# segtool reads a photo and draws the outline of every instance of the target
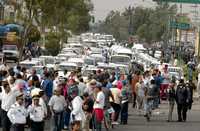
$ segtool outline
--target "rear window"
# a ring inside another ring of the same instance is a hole
[[[9,46],[3,46],[3,50],[17,50],[17,46],[11,46],[7,45]]]

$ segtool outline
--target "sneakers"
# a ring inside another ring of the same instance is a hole
[[[64,130],[68,130],[69,129],[68,126],[65,125],[64,128]]]
[[[119,123],[115,121],[111,123],[113,124],[111,125],[119,125]]]

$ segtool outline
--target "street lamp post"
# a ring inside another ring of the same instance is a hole
[[[4,1],[1,1],[0,4],[0,21],[2,22],[4,19]]]

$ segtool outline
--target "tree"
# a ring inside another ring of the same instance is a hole
[[[131,31],[131,35],[135,35],[138,36],[140,41],[142,41],[146,42],[150,44],[157,42],[164,41],[164,42],[168,41],[171,37],[170,33],[169,32],[169,22],[170,20],[175,18],[177,10],[176,6],[173,5],[171,6],[165,3],[158,3],[158,5],[155,9],[138,7],[134,8],[132,7],[126,8],[124,12],[112,11],[108,14],[104,21],[100,22],[98,27],[101,32],[110,33],[108,34],[113,34],[119,41],[126,40],[128,39]]]
[[[57,34],[54,32],[49,32],[46,37],[47,41],[45,44],[45,48],[49,54],[49,55],[56,56],[59,52],[61,47],[59,38],[58,34]]]
[[[37,0],[23,0],[22,3],[16,3],[15,6],[16,11],[17,21],[23,24],[25,28],[25,32],[23,36],[24,40],[24,45],[28,42],[29,38],[28,38],[27,34],[30,34],[31,28],[32,25],[36,26],[43,36],[47,35],[46,34],[45,29],[49,29],[50,31],[56,33],[53,35],[57,35],[58,41],[62,43],[66,42],[68,35],[67,31],[71,30],[74,33],[79,33],[84,32],[89,29],[89,24],[91,17],[89,12],[93,9],[93,5],[92,5],[90,0]]]

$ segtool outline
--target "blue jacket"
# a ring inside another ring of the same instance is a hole
[[[48,95],[49,99],[52,95],[53,93],[53,81],[48,79],[45,79],[42,84],[42,88],[44,91],[47,97]]]

